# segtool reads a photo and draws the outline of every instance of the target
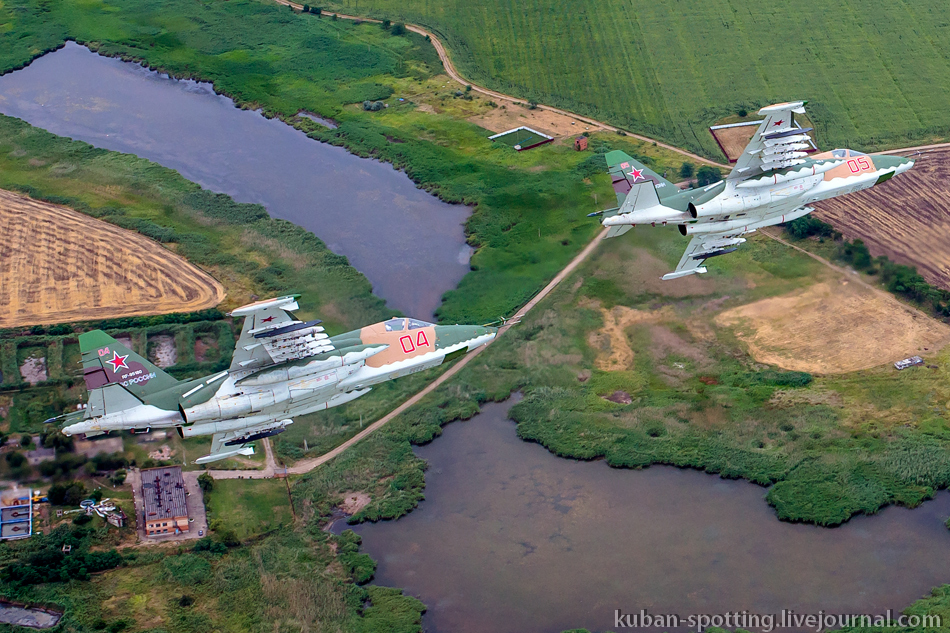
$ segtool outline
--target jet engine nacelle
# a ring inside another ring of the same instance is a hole
[[[186,408],[181,408],[181,414],[186,424],[214,420],[225,420],[259,412],[265,408],[285,402],[297,402],[311,397],[316,391],[330,390],[365,364],[361,361],[359,363],[290,381],[273,383],[264,387],[248,387],[241,385],[235,388],[242,390],[237,393],[218,395],[202,403]]]
[[[744,197],[740,195],[733,195],[727,197],[719,196],[697,206],[691,202],[688,205],[687,209],[691,217],[695,219],[700,217],[704,217],[728,214],[739,212],[745,210]]]

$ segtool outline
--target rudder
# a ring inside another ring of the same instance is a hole
[[[145,400],[148,395],[173,387],[178,381],[101,330],[96,330],[80,334],[79,341],[82,357],[83,373],[87,389],[92,390],[114,384],[120,385],[141,400]]]

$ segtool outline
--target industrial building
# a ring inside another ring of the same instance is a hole
[[[189,531],[189,520],[186,501],[187,494],[180,466],[146,469],[141,471],[142,498],[144,499],[144,513],[143,520],[146,535],[152,537],[173,534],[179,534]]]

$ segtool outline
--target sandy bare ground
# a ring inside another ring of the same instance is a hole
[[[340,507],[343,511],[349,515],[355,514],[368,505],[371,501],[371,497],[367,494],[360,492],[349,492],[344,494],[344,500]]]
[[[531,128],[554,137],[560,137],[570,135],[579,135],[585,132],[603,131],[603,128],[561,113],[538,108],[533,110],[507,102],[503,107],[494,108],[490,111],[482,115],[470,117],[469,121],[494,132],[502,132],[523,126]]]
[[[161,368],[166,368],[175,365],[177,361],[177,350],[174,337],[170,335],[155,335],[148,340],[152,347],[149,359],[157,366]]]
[[[785,369],[820,374],[834,374],[855,371],[893,362],[912,355],[926,353],[942,346],[950,337],[950,327],[902,304],[892,297],[852,280],[837,278],[785,295],[761,300],[725,311],[715,318],[716,325],[735,328],[738,337],[746,343],[752,356],[759,362],[775,365]]]
[[[861,238],[868,246],[873,256],[886,255],[893,261],[914,266],[929,283],[950,290],[950,147],[938,147],[916,158],[915,166],[911,170],[873,188],[853,194],[816,203],[814,215],[832,224],[849,239]]]
[[[0,327],[15,327],[139,315],[194,311],[217,306],[225,297],[223,286],[207,274],[148,238],[60,206],[38,201],[0,189],[0,222],[3,238],[0,242]]]
[[[20,368],[20,373],[24,381],[32,385],[47,381],[48,377],[46,358],[43,356],[35,357],[35,356],[26,359]]]
[[[631,368],[634,360],[634,353],[629,344],[626,333],[626,329],[635,324],[648,323],[654,323],[662,317],[668,315],[668,311],[649,311],[637,310],[622,306],[615,306],[609,310],[601,308],[604,324],[600,330],[591,333],[588,338],[588,343],[594,348],[601,352],[595,362],[595,366],[602,371],[621,371]]]

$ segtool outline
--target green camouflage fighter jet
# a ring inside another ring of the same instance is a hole
[[[683,236],[693,236],[675,271],[661,277],[667,280],[707,271],[704,265],[705,259],[735,251],[746,240],[742,236],[764,227],[792,221],[813,211],[807,204],[869,188],[911,168],[915,161],[895,156],[870,156],[853,150],[839,149],[810,156],[806,150],[815,149],[808,135],[812,128],[803,128],[795,122],[794,114],[805,114],[804,101],[767,106],[758,111],[764,118],[730,174],[723,180],[701,189],[680,191],[672,184],[619,150],[605,156],[621,207],[589,215],[603,215],[602,224],[610,229],[606,237],[622,235],[636,225],[676,224]]]
[[[330,338],[317,321],[299,321],[290,312],[298,308],[295,295],[258,302],[234,310],[230,315],[246,317],[229,370],[211,376],[179,382],[100,330],[79,335],[84,376],[89,396],[85,408],[67,415],[67,424],[61,432],[69,436],[82,433],[88,437],[114,431],[146,432],[153,429],[175,427],[182,437],[213,435],[211,454],[195,460],[199,465],[238,455],[253,455],[252,441],[283,432],[295,417],[341,405],[369,392],[372,385],[431,368],[490,342],[496,336],[497,328],[466,325],[437,325],[409,318],[395,318]]]

